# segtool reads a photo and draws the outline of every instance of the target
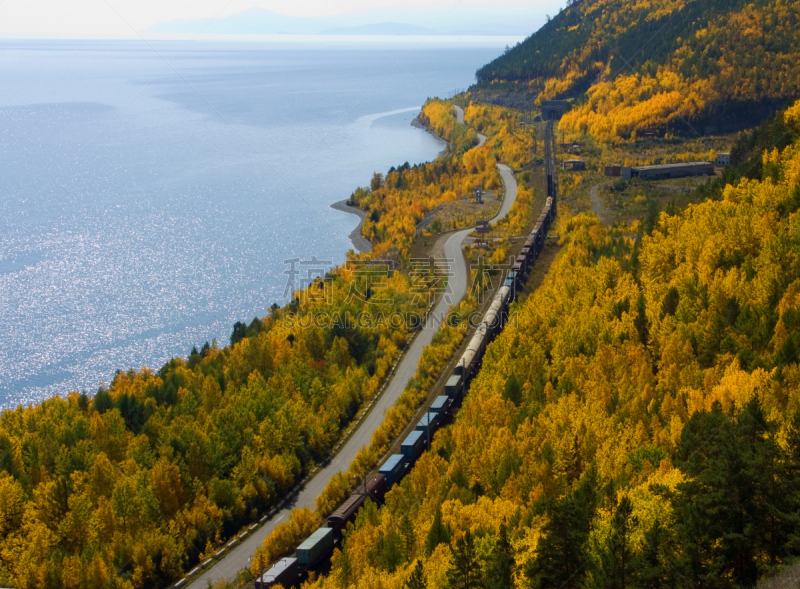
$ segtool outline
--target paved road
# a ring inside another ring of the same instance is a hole
[[[464,115],[464,110],[460,106],[454,105],[454,110],[455,108],[456,114],[457,122],[461,124],[465,124]],[[484,145],[487,139],[485,135],[479,133],[477,134],[479,141],[478,148]]]
[[[346,471],[359,450],[370,443],[372,434],[383,421],[386,410],[393,405],[415,373],[423,348],[429,344],[451,305],[460,302],[466,292],[469,274],[462,251],[464,240],[474,228],[469,228],[454,233],[448,237],[444,245],[445,257],[452,260],[448,291],[434,308],[427,323],[414,339],[403,357],[386,389],[362,423],[328,465],[309,481],[296,497],[265,524],[229,551],[225,557],[199,577],[189,586],[193,589],[205,589],[209,582],[234,578],[240,569],[249,566],[249,560],[266,537],[278,524],[287,521],[292,508],[314,507],[314,501],[323,490],[332,476],[341,471]],[[497,164],[505,190],[505,196],[500,210],[489,222],[493,223],[506,216],[517,195],[517,184],[510,168],[502,164]]]

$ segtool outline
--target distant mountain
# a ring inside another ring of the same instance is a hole
[[[251,8],[240,13],[217,19],[180,20],[157,24],[141,31],[146,34],[158,35],[320,35],[488,35],[522,37],[539,28],[547,20],[541,9],[534,9],[511,11],[487,10],[479,6],[462,6],[450,12],[435,11],[415,12],[397,9],[384,9],[322,17],[301,17],[287,16],[259,8]]]
[[[385,22],[372,25],[364,25],[349,27],[340,27],[326,30],[321,32],[321,34],[336,35],[425,35],[431,33],[431,29],[419,26],[402,23],[390,22]]]

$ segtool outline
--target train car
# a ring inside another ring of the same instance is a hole
[[[319,529],[306,539],[296,550],[296,558],[301,568],[307,570],[315,566],[333,550],[334,542],[334,529],[327,527],[319,528]]]
[[[546,230],[543,226],[542,221],[537,221],[534,228],[534,232],[536,233],[536,249],[540,252],[543,246],[543,240]]]
[[[532,232],[526,239],[524,247],[533,248],[535,244],[535,234]]]
[[[457,366],[454,374],[450,376],[445,385],[445,394],[453,401],[460,397],[463,389],[462,383],[463,381],[462,376],[458,372],[458,366]]]
[[[387,489],[386,477],[380,473],[373,473],[367,477],[366,490],[367,496],[377,503],[382,503]],[[363,489],[363,487],[360,487],[356,490]]]
[[[508,308],[513,301],[514,301],[516,284],[515,286],[515,279],[509,274],[509,275],[504,282],[504,287],[509,289],[509,294],[508,301],[506,307]]]
[[[507,308],[508,290],[501,286],[494,298],[483,320],[487,327],[487,344],[502,330],[504,323],[504,314]]]
[[[386,481],[387,489],[390,488],[402,478],[405,470],[405,460],[403,454],[392,454],[387,460],[379,469],[380,474],[384,475]]]
[[[426,439],[423,432],[416,430],[411,432],[401,444],[401,453],[405,458],[407,462],[412,463],[416,461],[425,449],[426,443]]]
[[[478,342],[472,342],[480,335],[485,338],[485,326],[482,322],[477,329],[467,348],[457,363],[454,373],[462,377],[462,391],[465,390],[472,375],[473,370],[475,366],[475,350],[479,347]]]
[[[450,409],[452,401],[448,395],[441,395],[436,397],[436,398],[430,407],[430,411],[434,413],[440,414],[442,416],[447,413]]]
[[[487,311],[482,320],[482,324],[487,325],[487,334],[491,337],[493,327],[496,323],[495,319],[497,314],[496,298],[495,298]]]
[[[352,521],[360,508],[368,498],[380,504],[382,504],[386,489],[386,479],[384,475],[380,473],[374,473],[369,475],[363,483],[359,483],[354,490],[352,495],[336,510],[329,516],[327,521],[328,527],[332,528],[337,537],[341,537],[341,531],[349,521]]]
[[[416,431],[422,432],[426,440],[426,444],[427,446],[428,435],[431,440],[433,435],[438,428],[440,423],[440,416],[436,413],[429,411],[428,410],[419,421],[415,427]]]
[[[520,262],[515,260],[515,261],[512,267],[512,273],[513,273],[517,276],[521,275],[522,271],[522,266]]]
[[[520,253],[517,258],[516,260],[520,267],[519,273],[524,276],[526,272],[527,268],[527,261],[526,257],[522,254]]]
[[[338,538],[341,536],[341,532],[348,523],[354,520],[355,516],[366,500],[367,496],[364,494],[362,488],[362,492],[355,492],[336,510],[328,516],[327,524],[329,528],[333,529]]]
[[[505,311],[510,303],[510,290],[503,283],[498,290],[498,294],[501,301],[502,309]]]
[[[501,307],[501,315],[502,326],[506,325],[505,324],[505,320],[506,314],[510,305],[512,301],[511,296],[511,289],[508,285],[504,284],[499,289],[500,298],[502,302]]]
[[[531,252],[531,257],[528,259],[535,259],[536,255],[538,254],[536,241],[537,239],[536,231],[534,229],[531,233],[526,240],[525,245]]]
[[[502,323],[502,300],[496,297],[484,316],[483,323],[486,327],[486,331],[487,345],[501,329]]]
[[[511,294],[511,300],[513,301],[516,296],[516,290],[519,285],[516,272],[512,269],[508,274],[507,279],[510,279],[512,281]]]
[[[485,347],[487,334],[486,333],[486,325],[482,322],[476,330],[461,359],[462,369],[463,386],[465,391],[468,384],[481,361]]]
[[[283,558],[254,582],[255,589],[266,589],[276,585],[280,585],[287,589],[298,584],[302,576],[302,571],[296,558]]]

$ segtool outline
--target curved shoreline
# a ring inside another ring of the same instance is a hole
[[[358,224],[352,232],[348,236],[355,249],[361,253],[372,252],[372,243],[361,235],[361,228],[366,217],[366,213],[357,207],[350,206],[347,200],[341,200],[329,206],[336,210],[358,216],[360,220]]]
[[[357,207],[350,206],[347,199],[330,204],[330,208],[343,212],[355,215],[359,217],[360,221],[356,227],[348,236],[355,249],[361,253],[371,252],[373,248],[371,242],[362,236],[361,231],[366,213]],[[445,149],[437,155],[444,156],[450,147],[449,143],[437,134],[419,119],[419,115],[412,120],[411,125],[430,134],[436,139],[445,145]]]
[[[415,127],[428,133],[445,146],[445,149],[438,154],[438,156],[444,157],[447,153],[450,148],[450,143],[440,136],[434,131],[425,123],[422,120],[419,115],[411,121],[411,126]]]

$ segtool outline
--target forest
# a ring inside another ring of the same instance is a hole
[[[753,156],[740,162],[734,183],[714,182],[705,187],[709,198],[672,214],[662,213],[650,231],[642,223],[635,237],[601,225],[593,214],[580,214],[560,219],[560,252],[540,288],[515,305],[519,324],[506,329],[488,349],[484,363],[453,425],[437,432],[432,447],[398,486],[389,491],[383,508],[370,504],[361,511],[334,555],[333,571],[307,587],[750,587],[763,576],[800,555],[800,364],[800,242],[800,102],[740,140],[734,152]],[[757,149],[781,141],[784,148]]]
[[[533,35],[477,72],[478,88],[501,91],[534,90],[539,99],[567,98],[573,101],[572,110],[565,115],[560,128],[579,133],[587,133],[605,142],[631,139],[646,132],[677,132],[688,136],[711,129],[729,132],[751,127],[800,94],[800,38],[797,33],[800,16],[800,2],[789,0],[588,0],[572,3]]]

